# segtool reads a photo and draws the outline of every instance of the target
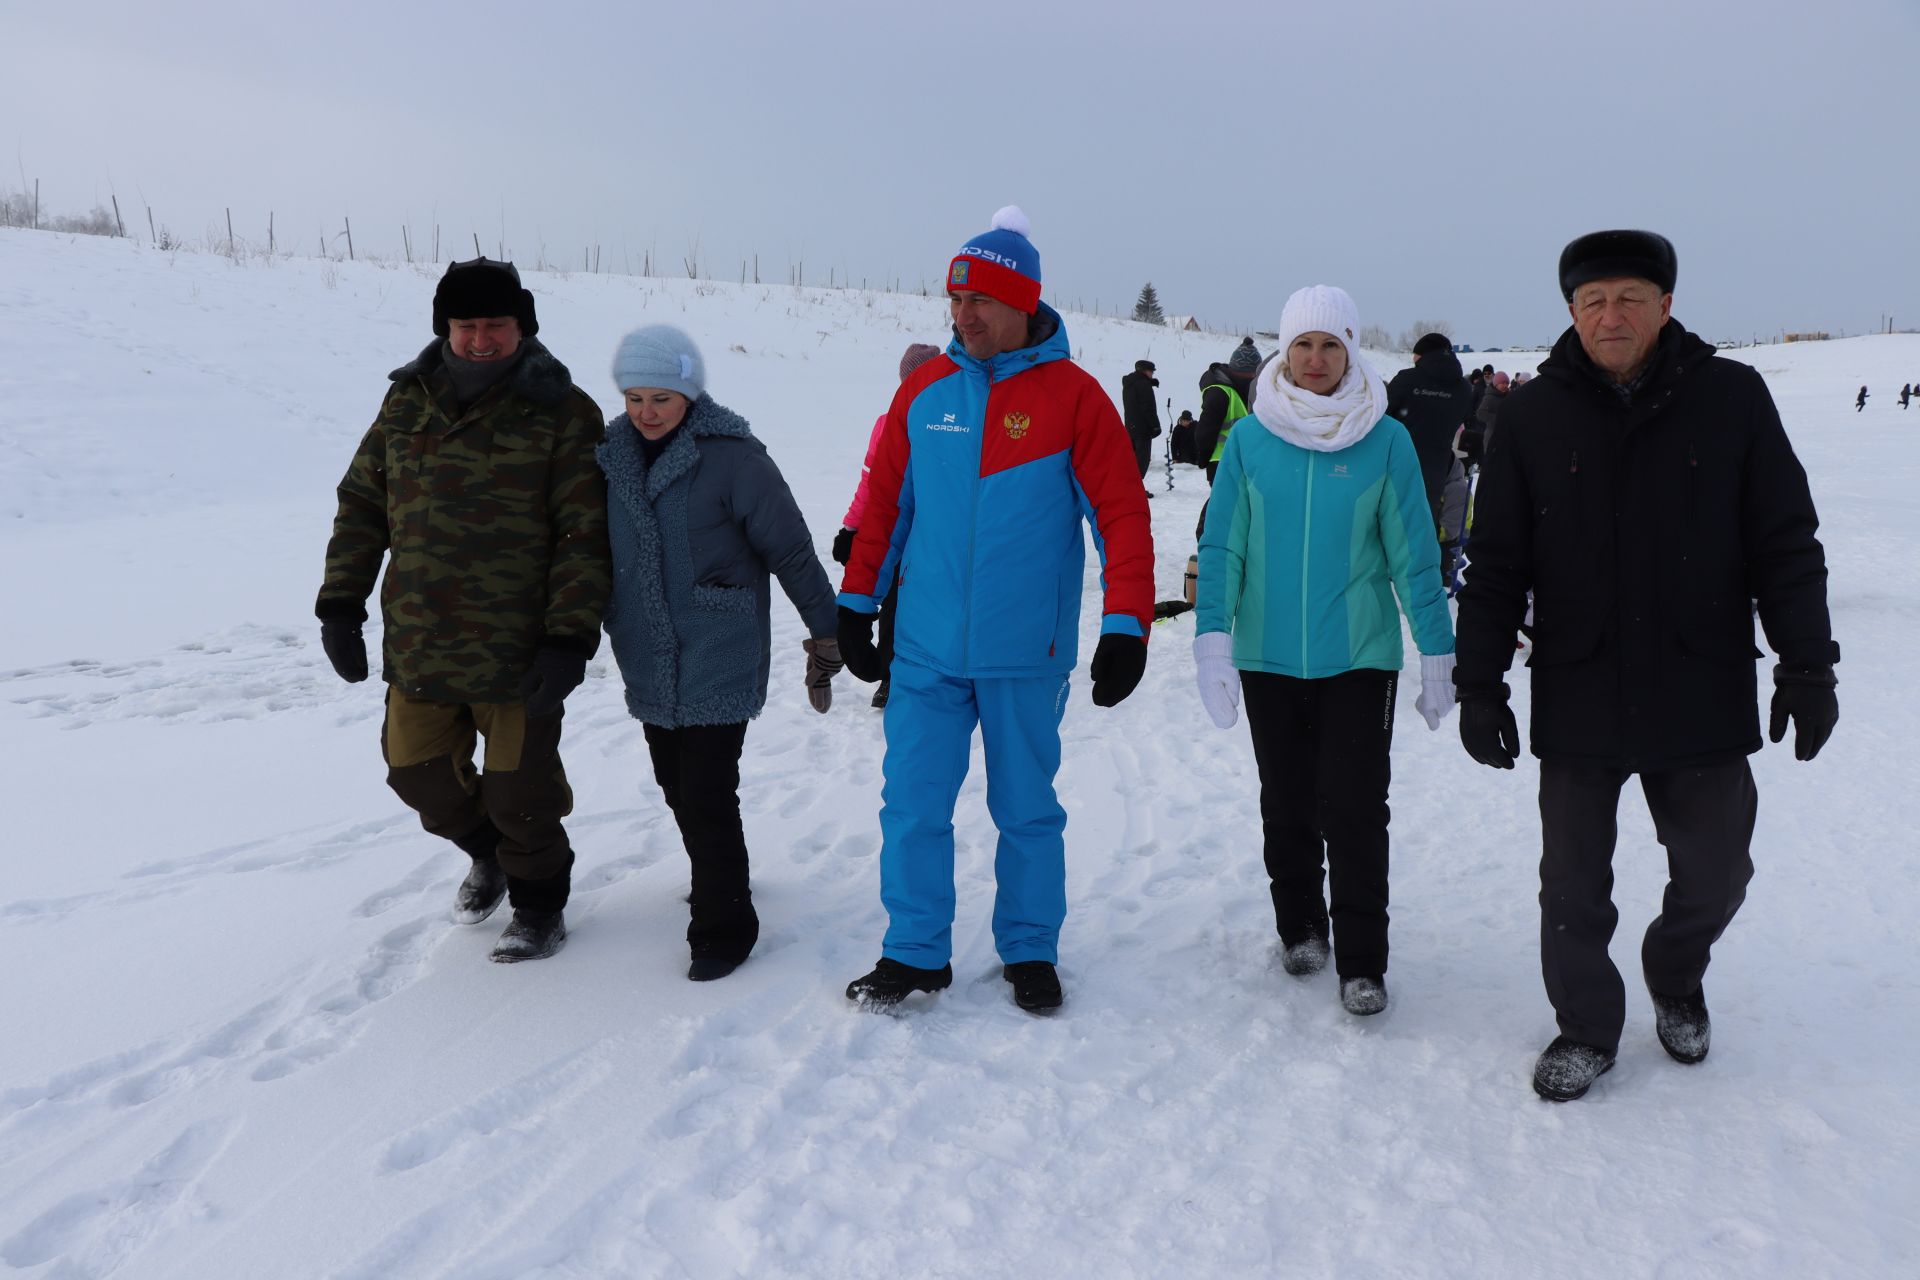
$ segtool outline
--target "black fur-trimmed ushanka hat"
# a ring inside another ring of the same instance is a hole
[[[517,319],[523,336],[530,337],[538,332],[533,295],[523,287],[517,270],[512,263],[482,258],[450,263],[436,289],[433,305],[433,331],[438,337],[448,337],[448,320],[512,315]]]
[[[1574,293],[1581,285],[1597,280],[1621,277],[1643,278],[1652,281],[1665,293],[1672,293],[1677,277],[1677,257],[1672,243],[1657,233],[1641,230],[1608,230],[1589,233],[1575,239],[1564,248],[1559,261],[1559,278],[1564,298],[1570,302]]]

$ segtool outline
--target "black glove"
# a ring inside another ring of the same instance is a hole
[[[583,681],[587,659],[584,655],[564,648],[545,646],[537,651],[527,672],[520,683],[519,690],[530,718],[548,718],[558,714],[567,695]]]
[[[1481,764],[1500,769],[1513,769],[1520,750],[1519,735],[1516,720],[1506,700],[1507,690],[1503,684],[1497,694],[1456,690],[1460,715],[1460,734],[1463,745],[1472,758]]]
[[[879,680],[883,674],[882,662],[874,641],[874,628],[878,614],[866,614],[855,611],[843,605],[838,608],[837,635],[839,654],[847,671],[863,682],[871,683]]]
[[[1110,707],[1116,705],[1130,695],[1138,685],[1144,673],[1147,657],[1147,644],[1142,638],[1115,632],[1104,634],[1100,637],[1090,665],[1090,674],[1093,680],[1092,699],[1097,706]]]
[[[1826,743],[1837,723],[1838,709],[1835,689],[1837,681],[1831,667],[1799,668],[1777,667],[1774,674],[1776,689],[1771,705],[1770,722],[1770,740],[1776,744],[1782,741],[1790,717],[1795,727],[1794,750],[1796,760],[1811,761]]]
[[[324,652],[338,676],[349,684],[367,680],[369,674],[368,657],[360,622],[343,619],[322,620],[321,637]]]
[[[832,546],[832,560],[843,566],[848,565],[856,531],[843,526],[835,536]]]

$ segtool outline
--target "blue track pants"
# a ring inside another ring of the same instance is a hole
[[[882,955],[918,968],[938,968],[950,962],[955,911],[953,812],[968,769],[973,728],[981,729],[986,764],[988,809],[999,831],[995,860],[996,894],[992,925],[998,955],[1006,963],[1032,960],[1057,961],[1058,934],[1065,917],[1064,813],[1052,785],[1062,757],[1059,732],[1068,690],[1067,675],[971,680],[944,676],[895,654],[886,711],[880,896],[890,916]]]

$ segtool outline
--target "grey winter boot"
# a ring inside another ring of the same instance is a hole
[[[1678,1062],[1689,1065],[1701,1062],[1707,1055],[1710,1043],[1710,1022],[1702,989],[1687,997],[1666,996],[1649,989],[1656,1016],[1656,1029],[1659,1040],[1668,1055]]]
[[[1292,944],[1283,944],[1281,961],[1284,972],[1293,976],[1311,976],[1323,970],[1330,956],[1330,948],[1327,938],[1310,936]]]
[[[1388,1003],[1388,996],[1382,976],[1354,976],[1340,979],[1340,998],[1345,1011],[1357,1016],[1370,1016],[1384,1011]]]
[[[1597,1047],[1578,1042],[1562,1035],[1555,1038],[1537,1060],[1533,1078],[1533,1089],[1543,1099],[1558,1102],[1575,1100],[1585,1095],[1595,1080],[1614,1066],[1615,1055]]]
[[[515,908],[511,922],[488,958],[496,963],[511,963],[548,957],[559,950],[567,936],[561,912],[544,913]]]
[[[475,858],[467,875],[458,888],[451,915],[454,922],[467,925],[481,923],[492,915],[506,895],[507,878],[495,857]]]

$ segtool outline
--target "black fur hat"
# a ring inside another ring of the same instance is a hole
[[[1441,351],[1451,351],[1452,345],[1449,338],[1437,332],[1429,332],[1417,340],[1412,349],[1412,354],[1422,356]]]
[[[533,337],[538,331],[533,295],[522,286],[517,270],[512,263],[480,258],[450,263],[436,289],[433,306],[433,332],[444,339],[449,333],[448,320],[510,315],[517,318],[523,337]]]
[[[1580,285],[1596,280],[1620,277],[1644,278],[1653,282],[1665,293],[1672,293],[1677,277],[1677,258],[1673,245],[1664,236],[1644,230],[1609,230],[1585,234],[1567,245],[1559,259],[1559,278],[1564,298],[1569,302]]]

